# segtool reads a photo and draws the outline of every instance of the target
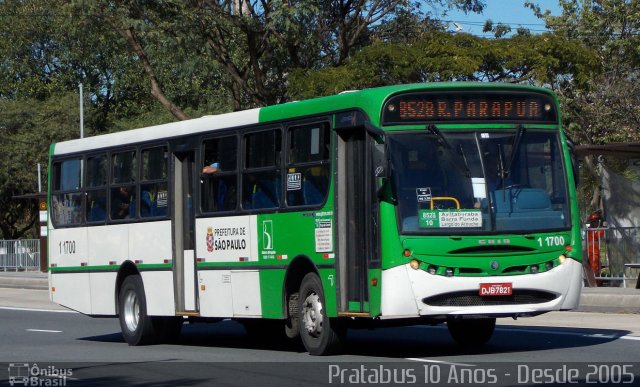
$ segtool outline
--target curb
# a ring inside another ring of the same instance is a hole
[[[48,290],[48,278],[46,273],[34,273],[30,274],[22,273],[14,273],[7,272],[3,273],[0,273],[0,288],[30,289],[37,290]]]
[[[615,311],[619,313],[640,313],[640,290],[633,288],[584,288],[581,294],[581,297],[579,310],[587,310],[599,312],[602,311],[608,312]]]

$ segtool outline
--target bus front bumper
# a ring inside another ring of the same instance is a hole
[[[482,277],[447,277],[430,274],[422,270],[414,270],[408,264],[383,271],[382,282],[381,318],[397,318],[427,316],[453,316],[457,315],[486,316],[530,316],[550,311],[574,309],[578,307],[582,285],[582,264],[572,259],[567,259],[564,263],[549,271],[536,274]],[[479,295],[480,284],[511,283],[513,290],[513,297],[498,296],[484,297]]]

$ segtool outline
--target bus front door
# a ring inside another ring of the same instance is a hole
[[[194,151],[173,152],[172,172],[173,176],[173,196],[174,200],[172,210],[174,258],[173,270],[174,274],[174,288],[176,308],[176,314],[189,315],[197,315],[198,311],[195,250],[195,221],[194,194],[195,180],[197,176]]]
[[[371,139],[362,127],[338,131],[337,136],[337,142],[335,163],[337,174],[335,197],[337,230],[336,234],[338,274],[340,292],[339,303],[339,312],[345,315],[367,313],[369,297],[367,284],[368,268],[373,252],[374,235],[371,229],[372,210],[374,205],[371,199],[371,187],[372,179],[369,173],[371,162],[369,147]]]

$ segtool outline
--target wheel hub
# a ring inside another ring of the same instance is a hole
[[[128,329],[132,332],[136,331],[139,323],[139,301],[137,296],[134,291],[129,291],[126,295],[123,309],[124,317],[125,322]]]
[[[303,306],[302,314],[304,326],[309,335],[316,337],[322,333],[323,318],[322,313],[322,304],[319,297],[315,292],[306,297]]]

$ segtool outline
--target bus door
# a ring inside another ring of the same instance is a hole
[[[198,175],[195,151],[189,150],[187,151],[174,151],[172,159],[172,173],[173,177],[172,186],[173,193],[172,226],[174,263],[173,268],[174,274],[174,289],[177,314],[197,314],[198,310],[195,250],[195,201],[194,194],[195,180]]]
[[[367,313],[369,296],[368,291],[368,268],[375,257],[375,247],[376,240],[373,222],[377,221],[377,216],[376,203],[372,199],[372,190],[373,178],[371,172],[371,138],[363,127],[340,129],[337,133],[335,160],[336,171],[335,206],[337,228],[336,237],[337,246],[338,280],[340,292],[339,303],[339,311],[344,314],[355,313]]]

